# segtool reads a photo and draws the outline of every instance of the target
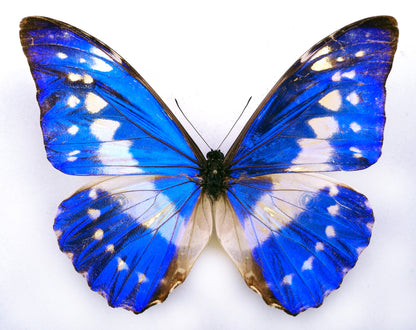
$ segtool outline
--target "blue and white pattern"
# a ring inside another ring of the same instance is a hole
[[[84,276],[92,290],[100,292],[112,307],[123,307],[136,313],[164,300],[172,289],[184,281],[196,259],[208,242],[215,222],[217,236],[249,287],[261,295],[266,303],[295,315],[311,307],[318,307],[329,293],[338,288],[344,276],[355,264],[360,253],[369,243],[374,217],[366,197],[344,185],[314,172],[363,169],[375,163],[381,154],[384,124],[385,82],[391,67],[398,40],[397,24],[393,17],[382,16],[364,19],[345,27],[319,42],[301,57],[278,82],[258,108],[226,155],[216,150],[205,157],[161,99],[130,65],[106,45],[84,32],[68,24],[44,17],[27,17],[21,23],[21,42],[37,87],[37,97],[41,112],[41,123],[48,160],[61,172],[77,175],[115,175],[80,190],[60,205],[54,226],[60,247],[71,259],[76,270]]]

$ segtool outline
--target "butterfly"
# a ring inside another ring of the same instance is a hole
[[[360,20],[335,32],[312,47],[279,80],[259,106],[225,155],[219,150],[210,150],[205,157],[168,107],[139,74],[120,56],[109,47],[92,36],[68,24],[46,17],[27,17],[22,20],[20,33],[21,43],[37,87],[37,98],[41,112],[41,124],[47,156],[54,167],[67,174],[108,176],[98,183],[84,187],[60,204],[54,225],[60,249],[70,257],[75,269],[85,277],[91,289],[105,297],[111,307],[122,307],[137,313],[165,300],[171,290],[184,281],[193,264],[208,242],[214,227],[221,244],[236,266],[249,287],[262,296],[266,303],[295,315],[309,308],[320,306],[327,295],[339,287],[344,276],[355,264],[360,253],[369,243],[374,217],[366,197],[347,186],[315,172],[348,171],[363,169],[375,163],[380,156],[383,138],[385,93],[385,82],[390,71],[398,39],[397,23],[393,17],[381,16]]]

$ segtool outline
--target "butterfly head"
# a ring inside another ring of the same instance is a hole
[[[200,172],[201,181],[200,185],[203,191],[213,200],[217,200],[219,196],[225,192],[227,188],[227,178],[229,177],[230,171],[229,167],[224,164],[224,154],[219,150],[212,150],[207,153],[206,160],[205,164],[201,165]]]

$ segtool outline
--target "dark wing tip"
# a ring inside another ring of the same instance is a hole
[[[59,25],[67,25],[67,24],[47,17],[35,16],[30,16],[22,19],[20,23],[20,30],[22,31],[33,30],[48,27],[55,27]]]
[[[398,30],[398,25],[397,21],[394,17],[390,16],[375,16],[360,20],[349,25],[338,31],[344,33],[349,30],[355,28],[359,27],[368,28],[378,28],[390,31],[392,38],[392,44],[395,46],[397,43],[399,31]]]

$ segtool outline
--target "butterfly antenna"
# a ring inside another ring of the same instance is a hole
[[[233,125],[228,132],[220,144],[217,149],[221,149],[220,148],[224,142],[230,134],[231,132],[234,128],[236,124],[240,119],[245,111],[252,98],[252,96],[251,95],[247,102],[245,106],[237,119],[234,123]]]
[[[195,127],[192,123],[187,117],[180,107],[178,102],[176,98],[175,101],[175,102],[182,115],[183,115],[186,120],[191,126],[198,135],[202,140],[208,147],[211,151],[212,149],[206,141]]]

